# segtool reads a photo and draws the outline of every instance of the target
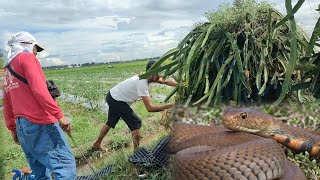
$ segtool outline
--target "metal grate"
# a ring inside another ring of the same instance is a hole
[[[171,138],[167,137],[166,138],[160,141],[152,151],[152,161],[155,166],[161,167],[167,164],[168,158],[168,156],[167,145],[170,139]]]
[[[77,176],[76,180],[98,180],[103,177],[105,177],[109,174],[110,174],[112,170],[112,166],[110,165],[106,166],[106,167],[102,169],[94,175],[81,176]]]
[[[135,152],[132,156],[129,157],[129,162],[134,163],[132,164],[148,167],[161,167],[167,164],[168,158],[167,145],[170,139],[169,137],[166,137],[159,142],[151,152],[144,148],[141,148]]]

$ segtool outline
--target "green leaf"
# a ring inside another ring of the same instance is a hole
[[[215,50],[213,55],[211,56],[215,57],[219,56],[222,52],[223,54],[223,51],[221,51],[223,47],[223,46],[225,43],[227,39],[224,35],[223,37],[219,38],[219,43],[216,49]]]
[[[232,55],[230,55],[227,60],[223,63],[217,74],[214,82],[211,88],[210,89],[211,94],[210,94],[208,99],[206,103],[206,105],[209,105],[210,104],[214,94],[215,89],[218,83],[221,81],[223,73],[224,73],[225,69],[225,68],[234,58],[234,56]]]
[[[229,69],[229,70],[224,82],[223,83],[221,88],[223,88],[230,82],[231,76],[233,72],[233,68],[232,65]]]
[[[284,84],[283,84],[281,93],[279,97],[273,105],[274,106],[276,106],[280,104],[285,97],[289,89],[289,87],[291,84],[291,76],[294,70],[296,64],[297,58],[297,47],[296,28],[296,23],[294,19],[294,15],[290,16],[291,32],[292,36],[290,40],[291,45],[290,46],[291,51],[290,54],[290,59],[285,76]],[[291,12],[292,10],[291,0],[286,0],[286,6],[287,12]],[[300,2],[299,0],[298,4]]]
[[[165,73],[163,78],[167,78],[169,76],[173,74],[179,69],[182,68],[178,65],[175,66],[171,69]]]
[[[213,98],[214,92],[214,91],[218,83],[222,77],[222,73],[223,73],[225,68],[231,61],[232,59],[233,61],[234,56],[230,55],[232,56],[229,56],[227,60],[225,61],[217,74],[217,75],[214,82],[211,87],[209,91],[210,92],[206,94],[200,99],[194,103],[192,104],[194,105],[198,104],[204,100],[208,97],[210,97],[207,102],[206,105],[208,105],[211,101],[212,96]]]
[[[266,66],[264,66],[264,83],[260,90],[259,89],[258,95],[262,95],[264,92],[265,91],[268,80],[268,71]]]
[[[200,48],[200,44],[202,41],[204,37],[204,34],[201,34],[197,39],[193,45],[192,46],[190,50],[187,58],[187,62],[184,68],[184,70],[186,77],[186,85],[188,89],[189,89],[188,94],[191,92],[190,89],[189,85],[190,77],[189,79],[190,73],[189,71],[192,69],[190,68],[191,64],[198,56],[195,55],[201,53],[199,52],[203,50]]]
[[[205,79],[206,83],[205,81],[205,87],[204,94],[207,94],[209,90],[210,87],[209,76],[208,74],[205,75]]]
[[[208,25],[211,23],[206,23],[201,26],[199,26],[193,29],[183,40],[179,43],[178,48],[182,48],[187,42],[195,36],[199,35],[198,34],[203,32],[204,31],[200,29],[202,28],[200,27]]]
[[[231,37],[233,36],[228,32],[227,35],[228,38],[231,43],[231,45],[232,49],[235,54],[235,58],[237,62],[237,65],[239,74],[239,78],[249,94],[251,94],[251,89],[248,85],[245,79],[245,76],[243,66],[241,59],[240,53],[235,39]]]
[[[271,40],[271,22],[272,24],[271,17],[272,11],[273,10],[269,9],[268,16],[268,38],[269,36],[268,40],[269,38],[268,42],[272,41]]]
[[[307,57],[311,56],[311,54],[313,51],[315,44],[318,38],[319,40],[320,36],[320,18],[319,18],[315,26],[311,37],[309,42],[306,54]]]
[[[165,98],[164,102],[166,102],[177,92],[178,88],[179,87],[175,87],[173,91],[172,89],[172,93],[171,91],[170,94]]]
[[[193,80],[197,82],[195,84],[194,91],[191,93],[195,93],[196,89],[197,90],[200,83],[204,78],[203,79],[203,75],[205,71],[205,67],[207,63],[208,59],[206,56],[205,56],[203,60],[201,62],[198,75],[198,78],[195,80]]]
[[[287,21],[290,19],[292,19],[294,14],[297,12],[304,2],[306,0],[299,0],[296,5],[295,5],[293,9],[292,10],[291,0],[290,1],[290,3],[289,1],[291,9],[288,12],[288,8],[287,10],[287,14],[283,19],[273,26],[273,29],[275,29],[283,25]],[[286,5],[287,3],[287,1],[289,0],[286,0]],[[287,4],[286,7],[287,8]]]
[[[261,88],[261,78],[264,66],[265,66],[265,63],[263,59],[263,56],[261,56],[260,64],[256,75],[256,86],[259,91]]]
[[[146,73],[139,76],[141,80],[142,79],[145,79],[151,76],[152,75],[157,74],[162,71],[171,67],[179,63],[177,62],[179,61],[175,61],[171,63],[161,67],[159,67],[155,69],[151,70]]]
[[[202,49],[205,45],[213,29],[215,25],[213,24],[212,23],[209,27],[205,37],[202,43],[201,47]]]
[[[168,51],[158,60],[157,61],[148,71],[150,71],[157,68],[166,60],[170,57],[174,55],[181,50],[179,49],[181,48],[174,48]]]

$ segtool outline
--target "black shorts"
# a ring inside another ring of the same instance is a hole
[[[121,117],[125,122],[131,131],[142,128],[141,127],[141,120],[137,115],[126,102],[120,101],[116,101],[111,95],[109,91],[106,96],[106,103],[107,101],[109,107],[108,114],[108,119],[106,123],[108,125],[114,128],[115,126],[118,122]]]

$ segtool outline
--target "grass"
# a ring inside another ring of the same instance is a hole
[[[7,179],[4,177],[8,177],[8,174],[14,169],[22,169],[27,166],[28,166],[25,156],[21,149],[21,147],[13,142],[11,135],[11,133],[5,129],[4,125],[4,121],[1,117],[1,130],[2,134],[1,137],[1,141],[4,145],[5,146],[1,146],[1,171],[0,178]]]
[[[156,169],[140,167],[135,166],[128,162],[128,159],[131,154],[132,156],[132,150],[128,149],[124,149],[117,151],[117,153],[111,154],[106,162],[106,164],[112,164],[113,172],[107,177],[104,179],[113,180],[124,180],[139,179],[137,175],[146,174],[148,180],[167,180],[171,178],[171,171],[166,168]],[[150,149],[155,146],[158,141],[156,140],[147,145],[146,147]],[[163,134],[158,137],[161,137],[165,134]]]
[[[77,81],[86,81],[88,86],[81,85],[77,87],[84,94],[91,94],[96,93],[100,94],[100,101],[104,101],[104,95],[112,86],[136,73],[143,72],[145,67],[146,61],[136,62],[113,64],[113,68],[103,65],[91,67],[84,67],[71,69],[57,70],[45,70],[46,77],[55,81],[59,88],[64,92],[73,93],[72,86],[67,86],[71,84],[75,86]],[[64,101],[58,97],[58,102],[64,113],[72,122],[72,135],[80,149],[81,152],[86,152],[91,146],[99,134],[101,127],[105,124],[107,117],[105,113],[98,109],[87,109],[80,105]],[[131,134],[124,121],[119,121],[115,129],[111,129],[103,142],[110,151],[107,158],[104,158],[102,164],[97,162],[97,167],[109,164],[118,164],[114,167],[113,180],[126,175],[119,169],[118,165],[124,168],[128,165],[127,157],[132,154],[131,141]],[[2,147],[0,160],[1,162],[1,175],[5,178],[11,178],[13,173],[10,172],[14,169],[24,169],[28,164],[20,146],[13,143],[10,133],[5,130],[3,117],[1,115],[1,140],[6,145]],[[144,106],[143,102],[140,101],[133,104],[132,108],[142,119],[142,129],[141,127],[142,136],[146,137],[161,130],[162,128],[159,123],[161,117],[161,113],[148,113]],[[170,88],[162,88],[166,85],[151,85],[151,94],[160,93],[164,95],[168,92],[170,92]],[[79,157],[80,153],[76,148],[72,141],[67,137],[71,147],[75,156]],[[104,84],[104,82],[100,83],[102,79],[106,80],[110,79],[114,80],[105,87],[96,87],[97,84]],[[154,99],[153,104],[161,104],[160,100]],[[92,85],[94,88],[87,88]],[[130,168],[134,169],[134,165]]]

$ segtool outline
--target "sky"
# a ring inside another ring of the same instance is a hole
[[[10,36],[19,31],[27,31],[34,35],[38,42],[47,49],[37,55],[43,67],[44,66],[76,64],[81,64],[89,62],[97,62],[120,61],[160,56],[172,48],[176,47],[179,42],[191,31],[195,23],[206,21],[204,14],[209,11],[214,11],[223,3],[232,3],[233,0],[137,0],[32,0],[25,1],[16,0],[0,0],[0,49],[5,49],[5,45]],[[319,17],[320,13],[314,10],[319,5],[319,0],[306,0],[295,16],[298,22],[310,35],[316,22]],[[266,0],[275,6],[275,8],[284,13],[285,11],[284,0]],[[294,5],[298,0],[293,0]]]

